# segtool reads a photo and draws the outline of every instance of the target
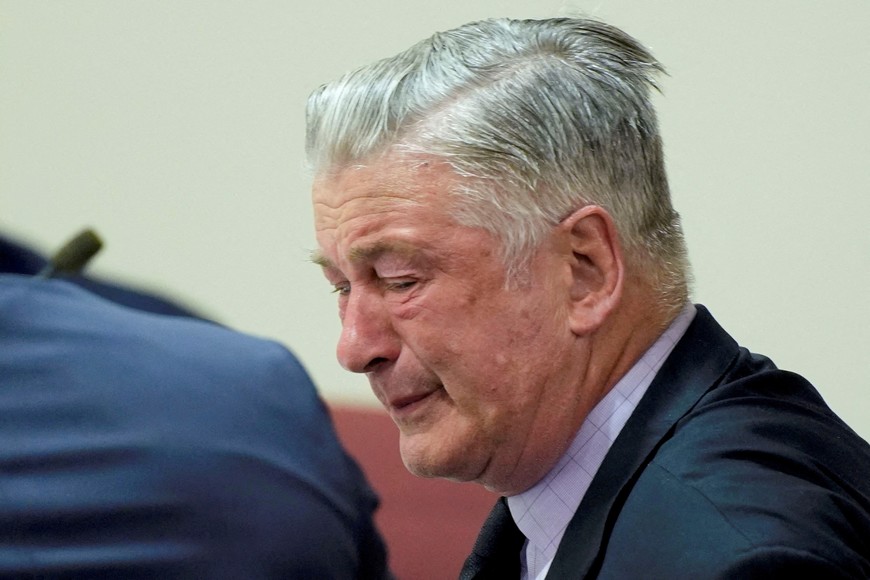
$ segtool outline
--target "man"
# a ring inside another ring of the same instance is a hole
[[[245,579],[288,578],[385,578],[385,550],[371,520],[377,501],[357,466],[340,448],[327,413],[307,375],[293,355],[276,343],[242,335],[206,322],[136,311],[108,302],[65,281],[6,274],[0,275],[0,564],[0,578],[80,579],[109,578]]]
[[[689,303],[687,257],[678,217],[670,201],[657,122],[649,97],[661,65],[636,41],[616,28],[590,20],[555,19],[539,21],[489,20],[437,34],[402,53],[349,74],[317,90],[309,99],[307,148],[314,173],[313,198],[319,252],[314,256],[337,293],[342,327],[337,358],[348,370],[367,374],[374,392],[400,428],[402,460],[414,474],[478,482],[501,495],[462,573],[463,578],[713,578],[783,577],[799,571],[814,577],[870,577],[870,447],[835,416],[808,382],[739,347],[702,307]]]

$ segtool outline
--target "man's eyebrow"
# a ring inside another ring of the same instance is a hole
[[[324,256],[320,250],[315,250],[310,253],[309,260],[316,265],[318,265],[323,268],[329,268],[333,267],[333,262]]]
[[[409,258],[419,254],[419,249],[411,244],[400,242],[378,242],[370,245],[354,247],[349,252],[348,257],[351,262],[370,262],[375,260],[385,254],[394,254],[402,257]],[[319,250],[311,251],[310,258],[311,262],[324,268],[335,268],[334,262],[322,254]]]
[[[380,241],[370,245],[351,248],[348,256],[351,262],[371,262],[386,254],[392,254],[404,257],[410,257],[418,254],[418,249],[410,244],[397,241]]]

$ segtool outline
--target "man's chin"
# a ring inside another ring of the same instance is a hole
[[[463,449],[458,446],[451,448],[445,448],[442,441],[440,444],[426,445],[434,442],[423,440],[429,438],[425,435],[418,434],[411,436],[400,435],[400,451],[403,462],[408,471],[417,476],[427,478],[443,478],[458,481],[469,481],[477,478],[478,472],[470,468],[474,462],[470,456],[467,448]]]

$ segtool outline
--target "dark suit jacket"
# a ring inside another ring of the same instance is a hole
[[[111,303],[64,282],[0,274],[0,578],[117,578],[254,579],[277,578],[376,578],[385,576],[385,550],[371,520],[377,501],[355,463],[340,448],[324,406],[299,362],[279,344],[238,334],[206,322],[137,312]]]
[[[870,447],[829,409],[815,389],[800,376],[776,369],[770,360],[739,347],[701,306],[694,321],[665,364],[609,452],[566,531],[547,578],[667,579],[752,578],[870,578]],[[518,576],[518,557],[499,552],[498,545],[481,537],[465,569],[463,578],[509,578]],[[491,536],[498,537],[495,511],[485,530]],[[510,560],[511,572],[487,573],[488,566],[504,566]]]
[[[111,301],[138,310],[167,315],[203,318],[187,307],[167,298],[125,285],[80,274],[63,274],[58,277]],[[49,263],[46,258],[30,248],[6,237],[0,235],[0,274],[11,274],[34,275],[40,273]]]

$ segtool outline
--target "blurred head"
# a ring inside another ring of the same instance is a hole
[[[317,90],[309,99],[307,151],[315,177],[314,200],[321,265],[338,292],[343,325],[338,357],[349,370],[367,373],[375,391],[400,426],[404,462],[416,473],[474,480],[507,493],[534,483],[558,457],[586,414],[614,381],[604,361],[622,360],[630,314],[648,321],[671,317],[687,299],[687,263],[679,219],[670,202],[657,120],[649,98],[661,67],[641,45],[618,29],[590,20],[553,19],[540,21],[487,20],[435,35],[400,54],[367,66]],[[640,313],[637,288],[642,288],[644,313]],[[634,309],[624,307],[626,294],[634,298]]]

